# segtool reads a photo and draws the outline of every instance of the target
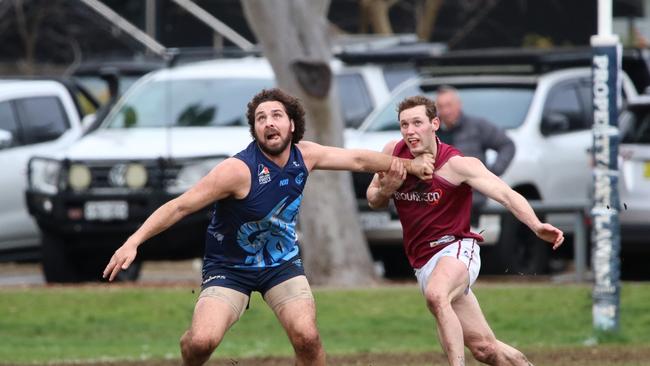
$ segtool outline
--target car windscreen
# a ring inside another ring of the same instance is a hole
[[[469,86],[455,85],[462,101],[463,109],[465,114],[484,118],[505,129],[516,128],[523,123],[531,103],[535,89],[531,86],[513,86],[473,85]],[[378,131],[399,130],[397,107],[400,101],[407,97],[418,95],[425,95],[435,101],[435,88],[423,88],[413,85],[393,95],[391,102],[383,106],[382,110],[374,115],[375,119],[366,126],[366,131]]]
[[[107,128],[172,127],[233,126],[247,124],[245,116],[247,104],[257,92],[265,88],[270,88],[274,86],[273,80],[257,79],[179,79],[159,81],[150,81],[142,84],[127,95],[125,99],[118,104],[116,112],[110,114],[106,123]]]
[[[106,104],[110,98],[107,82],[96,76],[75,76],[74,79],[87,89],[101,104]],[[119,79],[119,88],[118,92],[121,96],[132,85],[138,80],[140,76],[123,75]]]

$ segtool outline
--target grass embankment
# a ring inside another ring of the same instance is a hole
[[[41,363],[51,361],[100,360],[179,359],[178,339],[189,324],[196,296],[190,288],[146,288],[100,285],[88,287],[17,288],[0,290],[0,363]],[[407,287],[391,287],[355,290],[316,290],[319,328],[328,354],[335,355],[362,353],[414,353],[439,351],[432,317],[426,309],[422,297],[414,285]],[[582,346],[593,334],[591,320],[591,287],[575,285],[491,285],[477,286],[475,290],[488,320],[499,338],[522,349],[539,350]],[[241,358],[257,356],[284,356],[292,354],[292,349],[281,327],[259,295],[254,294],[250,308],[228,334],[215,355],[220,358]],[[622,293],[621,332],[605,341],[609,344],[650,347],[650,314],[647,310],[650,302],[650,284],[625,283]]]

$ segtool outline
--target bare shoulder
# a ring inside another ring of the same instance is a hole
[[[383,153],[392,155],[393,152],[396,146],[399,142],[401,140],[395,140],[388,142],[384,147],[382,151]]]
[[[450,169],[453,173],[463,177],[472,177],[478,174],[486,169],[483,163],[478,159],[474,157],[458,156],[454,156],[449,159],[445,165]]]
[[[314,142],[303,140],[296,144],[296,148],[297,147],[301,153],[304,161],[309,171],[313,169],[316,164],[318,159],[324,154],[327,147]]]
[[[178,198],[184,199],[188,202],[212,202],[229,197],[243,198],[248,194],[251,184],[251,174],[247,165],[242,161],[236,158],[228,158],[215,166],[206,176],[201,179],[190,189]]]
[[[242,171],[248,171],[248,166],[241,160],[237,158],[233,157],[229,157],[217,165],[217,167],[232,169],[236,170],[237,172]]]
[[[249,180],[250,180],[250,171],[247,165],[242,160],[230,157],[224,160],[213,168],[209,175],[219,179],[221,181],[231,184],[240,184]]]
[[[323,146],[314,142],[302,140],[303,141],[298,142],[296,145],[302,154],[305,155],[318,152],[319,147]]]

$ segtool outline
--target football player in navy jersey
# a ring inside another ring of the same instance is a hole
[[[253,140],[244,150],[216,166],[191,189],[157,209],[144,223],[114,254],[102,274],[111,281],[135,259],[139,245],[177,222],[185,216],[210,204],[214,204],[213,215],[207,230],[204,260],[202,289],[196,304],[190,329],[181,337],[181,352],[185,366],[204,364],[221,341],[225,333],[239,318],[246,308],[252,291],[259,291],[278,318],[295,350],[297,365],[325,365],[325,355],[316,324],[316,314],[314,300],[302,266],[296,232],[296,221],[309,172],[315,169],[360,171],[371,172],[387,171],[395,159],[400,161],[406,172],[424,179],[430,179],[433,171],[432,155],[424,154],[416,159],[402,159],[378,152],[337,148],[301,140],[305,131],[304,111],[298,100],[278,89],[262,90],[248,104],[247,117]]]

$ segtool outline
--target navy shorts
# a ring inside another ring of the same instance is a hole
[[[297,276],[304,275],[304,270],[300,256],[297,256],[275,267],[256,269],[217,266],[203,270],[202,290],[208,287],[215,286],[219,286],[229,288],[243,293],[248,296],[254,291],[258,291],[263,295],[271,288],[285,281]]]

